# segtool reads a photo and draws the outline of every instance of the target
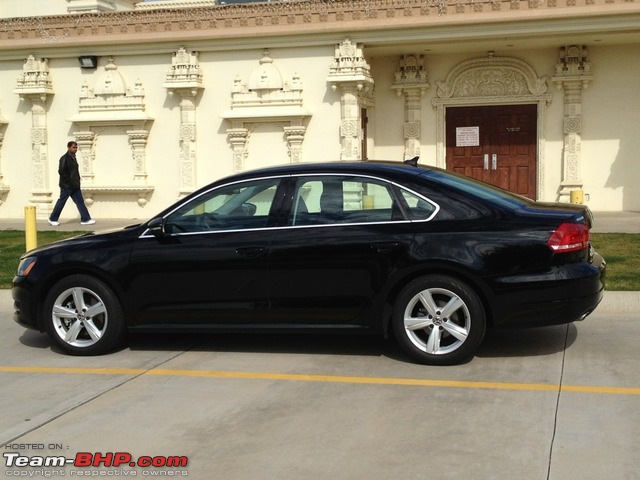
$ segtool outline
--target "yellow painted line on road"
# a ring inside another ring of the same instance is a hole
[[[465,381],[405,378],[371,377],[324,375],[273,373],[263,372],[216,371],[206,370],[159,369],[152,370],[119,368],[85,368],[51,367],[0,366],[0,372],[13,373],[77,374],[94,375],[132,375],[175,376],[238,379],[271,380],[379,385],[480,389],[534,391],[552,391],[557,392],[559,388],[563,392],[629,395],[640,395],[640,388],[624,387],[590,386],[582,386],[545,384],[525,383]]]

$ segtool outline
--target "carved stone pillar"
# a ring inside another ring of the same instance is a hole
[[[23,72],[18,78],[15,93],[19,94],[21,100],[30,102],[32,119],[31,137],[32,149],[31,155],[33,171],[32,177],[33,181],[30,202],[36,205],[36,212],[37,218],[47,218],[51,210],[52,198],[52,193],[49,187],[49,174],[47,115],[47,97],[53,94],[47,59],[36,60],[33,56],[29,56],[23,66]]]
[[[362,119],[361,108],[373,105],[373,86],[374,82],[370,74],[370,68],[364,58],[361,45],[354,45],[347,39],[340,44],[336,45],[334,59],[331,65],[328,80],[331,84],[331,88],[340,93],[341,109],[340,137],[341,141],[341,160],[362,160],[361,143],[367,139],[362,138]]]
[[[232,128],[227,130],[228,138],[232,146],[233,154],[233,168],[234,172],[239,172],[243,171],[245,157],[247,153],[246,151],[249,135],[249,130],[246,128]]]
[[[10,188],[9,186],[4,184],[2,170],[1,165],[2,167],[1,154],[2,146],[4,138],[4,134],[5,128],[8,122],[0,115],[0,206],[4,201],[5,195],[9,192]]]
[[[423,56],[419,55],[402,55],[399,68],[395,73],[395,81],[392,87],[396,91],[398,96],[404,94],[405,102],[405,114],[404,133],[405,145],[404,158],[409,159],[420,155],[421,111],[421,99],[429,85],[427,79],[427,72],[423,64]]]
[[[129,142],[131,146],[135,165],[134,176],[134,184],[145,185],[147,176],[146,167],[146,148],[149,131],[140,129],[142,130],[129,130],[126,132],[129,138]]]
[[[302,144],[304,139],[304,135],[306,131],[306,127],[300,125],[298,126],[284,126],[283,128],[287,143],[288,152],[291,163],[299,163],[302,155]]]
[[[197,129],[196,120],[195,94],[193,90],[185,91],[180,89],[179,94],[181,98],[180,105],[181,114],[180,133],[180,194],[185,195],[194,191],[196,186],[197,145],[196,140],[196,133]]]
[[[78,145],[79,167],[81,178],[83,184],[90,184],[94,183],[93,162],[95,158],[95,133],[90,131],[81,131],[79,132],[74,132],[75,139]]]
[[[358,95],[359,91],[357,86],[352,84],[341,84],[339,88],[341,93],[341,126],[340,130],[341,146],[341,160],[361,160],[361,144],[362,140],[361,133],[361,121],[362,123],[360,104]]]
[[[564,141],[562,158],[563,166],[563,175],[561,184],[560,201],[569,201],[572,190],[581,190],[583,186],[581,175],[581,123],[582,91],[587,88],[592,79],[591,72],[591,64],[588,60],[586,47],[578,46],[569,46],[560,49],[560,59],[556,66],[556,75],[553,79],[559,89],[563,89],[564,95]]]
[[[196,186],[197,154],[196,133],[197,129],[196,118],[196,105],[195,101],[199,91],[204,88],[202,73],[198,61],[198,52],[188,53],[184,48],[180,48],[174,55],[171,66],[167,74],[164,86],[168,89],[169,96],[176,94],[180,96],[180,128],[179,132],[180,146],[180,196],[193,192]]]

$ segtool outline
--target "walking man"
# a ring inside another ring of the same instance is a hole
[[[49,224],[55,227],[59,225],[59,217],[69,197],[73,200],[80,214],[81,224],[86,225],[95,224],[95,220],[92,219],[85,205],[80,186],[80,177],[76,153],[79,145],[74,141],[67,142],[67,152],[60,158],[58,171],[60,178],[59,183],[60,191],[60,195],[49,218]]]

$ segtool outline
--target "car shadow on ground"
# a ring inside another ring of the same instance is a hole
[[[366,356],[382,356],[404,362],[412,362],[398,346],[393,338],[385,339],[379,336],[320,334],[309,335],[299,334],[268,334],[246,333],[241,334],[221,333],[148,333],[129,335],[126,342],[111,354],[124,350],[137,351],[180,351],[287,354]],[[551,355],[569,348],[577,339],[577,329],[574,324],[547,327],[501,331],[489,330],[475,356],[481,358],[500,358],[529,357]],[[48,348],[57,353],[63,354],[44,334],[29,330],[20,337],[21,343],[28,347],[40,349]]]
[[[551,355],[570,348],[577,338],[577,327],[573,324],[555,326],[497,331],[489,330],[476,354],[477,357],[486,358],[530,357]]]

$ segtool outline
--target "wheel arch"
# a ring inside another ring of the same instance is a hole
[[[105,271],[98,269],[94,267],[80,264],[73,264],[57,270],[48,276],[43,283],[39,292],[38,298],[36,320],[39,331],[44,331],[44,307],[46,299],[53,286],[63,279],[73,275],[85,275],[103,282],[108,287],[109,287],[116,297],[125,314],[125,318],[127,317],[126,304],[123,300],[123,293],[121,288],[112,276],[108,275]]]
[[[393,308],[397,298],[405,287],[418,278],[429,275],[445,275],[463,282],[469,286],[476,294],[480,300],[485,310],[487,325],[494,326],[494,311],[491,300],[492,294],[484,281],[480,277],[469,270],[456,265],[450,264],[443,262],[424,264],[410,271],[406,272],[391,285],[385,297],[384,311],[382,320],[383,324],[383,331],[386,338],[390,333],[391,319],[393,312]]]

